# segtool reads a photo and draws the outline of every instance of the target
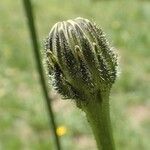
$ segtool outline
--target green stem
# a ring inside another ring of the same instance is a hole
[[[109,96],[101,96],[103,97],[98,97],[94,100],[90,100],[88,104],[87,105],[83,107],[83,109],[85,112],[88,120],[92,128],[97,144],[98,150],[115,150],[115,148],[112,133],[110,117],[109,106]]]
[[[42,69],[42,64],[40,56],[38,41],[36,30],[35,26],[33,13],[32,6],[30,0],[23,0],[23,4],[24,4],[25,11],[28,21],[28,25],[30,32],[30,34],[32,42],[34,52],[35,56],[36,63],[38,72],[39,72],[40,80],[44,96],[45,96],[46,105],[48,110],[48,112],[52,127],[56,145],[56,149],[59,150],[61,150],[61,147],[59,138],[56,132],[56,128],[57,128],[55,121],[55,119],[53,111],[51,104],[52,99],[51,98],[50,96],[49,98],[48,91],[46,83],[44,76],[43,67]]]

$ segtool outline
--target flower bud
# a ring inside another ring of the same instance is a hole
[[[56,23],[52,28],[46,41],[46,56],[47,64],[49,72],[54,78],[54,84],[57,91],[66,98],[69,98],[79,100],[85,100],[89,97],[96,95],[98,91],[102,93],[102,92],[109,91],[116,78],[116,73],[117,61],[116,56],[113,49],[109,44],[105,37],[104,32],[93,23],[86,19],[80,18],[75,18],[77,19],[69,20],[65,21]]]

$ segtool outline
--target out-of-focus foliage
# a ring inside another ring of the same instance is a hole
[[[93,20],[103,28],[107,35],[112,41],[113,45],[116,47],[120,57],[120,62],[121,74],[113,88],[111,94],[111,114],[116,145],[117,149],[122,150],[150,150],[148,130],[150,123],[148,119],[150,112],[149,113],[150,84],[150,66],[149,62],[150,54],[150,32],[149,30],[150,2],[133,0],[129,1],[108,1],[72,0],[42,0],[44,1],[37,0],[33,2],[36,15],[37,28],[41,44],[41,51],[43,48],[43,41],[53,24],[59,21],[75,18],[79,16]],[[45,105],[43,104],[42,97],[35,67],[33,54],[31,50],[31,44],[27,29],[26,20],[21,1],[6,0],[1,2],[0,9],[0,68],[0,149],[11,150],[30,149],[34,150],[49,149],[53,149],[54,145],[50,140],[52,134],[49,130],[48,120]],[[60,100],[60,98],[53,93],[51,93],[55,100],[53,103],[59,126],[66,130],[61,134],[61,138],[64,149],[81,150],[87,150],[96,149],[93,136],[83,113],[75,108],[72,102]]]

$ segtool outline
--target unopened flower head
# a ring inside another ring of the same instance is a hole
[[[93,23],[86,19],[80,18],[75,18],[77,19],[69,20],[65,21],[56,23],[52,28],[46,41],[46,60],[48,68],[49,73],[54,76],[54,84],[57,91],[66,98],[69,98],[79,100],[86,100],[88,96],[93,96],[97,94],[97,92],[101,92],[101,93],[110,91],[110,89],[116,78],[116,74],[117,61],[116,56],[113,49],[109,44],[105,37],[104,32]]]

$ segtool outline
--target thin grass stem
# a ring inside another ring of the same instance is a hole
[[[47,109],[48,109],[49,119],[52,127],[55,140],[56,148],[57,150],[61,150],[61,147],[59,138],[56,132],[56,125],[54,115],[51,104],[52,98],[49,97],[48,92],[47,86],[45,81],[44,72],[42,66],[42,64],[40,56],[38,41],[36,30],[34,22],[33,11],[32,7],[31,2],[30,0],[23,0],[23,3],[24,7],[28,22],[28,26],[30,33],[30,35],[32,43],[34,54],[36,62],[36,64],[39,75],[42,88],[46,103]]]

